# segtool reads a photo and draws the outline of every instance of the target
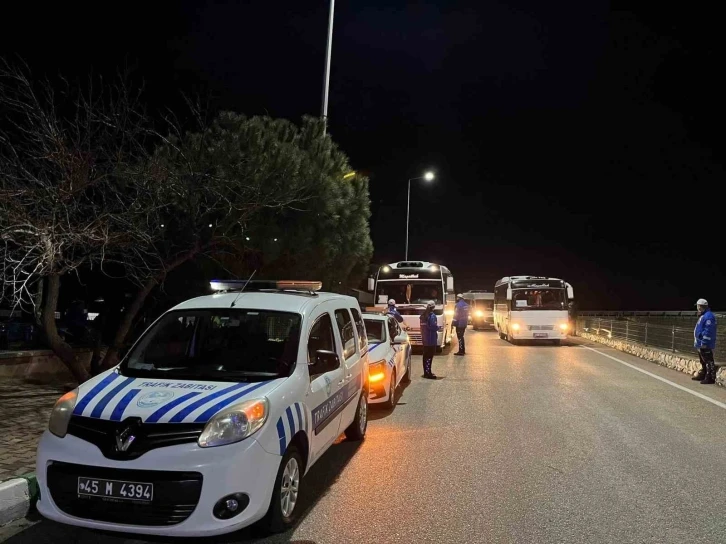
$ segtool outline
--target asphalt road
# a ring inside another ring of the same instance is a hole
[[[363,543],[513,543],[726,543],[726,390],[693,382],[685,375],[594,344],[599,354],[576,342],[566,346],[511,346],[490,332],[467,332],[468,354],[462,358],[447,354],[435,357],[434,370],[442,379],[436,382],[420,379],[420,356],[416,356],[416,378],[400,395],[399,403],[392,412],[373,412],[366,440],[360,445],[343,441],[333,447],[304,480],[301,524],[289,533],[266,539],[249,529],[214,542]],[[97,533],[47,522],[23,521],[0,530],[0,540],[12,544],[131,544],[149,540]],[[721,406],[678,388],[674,384],[705,395]],[[633,366],[626,365],[600,354],[606,353]]]

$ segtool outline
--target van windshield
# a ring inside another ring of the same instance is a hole
[[[134,347],[125,359],[121,369],[122,374],[133,377],[149,377],[179,379],[202,379],[222,381],[262,381],[290,375],[295,365],[299,343],[301,316],[297,314],[263,310],[221,309],[177,311],[170,312],[157,321]]]

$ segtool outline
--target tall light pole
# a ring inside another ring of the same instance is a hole
[[[407,211],[406,234],[405,260],[408,260],[409,234],[410,205],[411,180],[412,181],[423,179],[426,181],[432,181],[435,176],[433,172],[429,171],[422,176],[408,179],[408,188]]]
[[[324,135],[327,128],[328,108],[329,86],[330,72],[332,49],[333,24],[334,22],[334,6],[335,0],[330,0],[328,31],[326,51],[325,62],[324,82],[323,87],[322,112],[322,116],[324,123]]]

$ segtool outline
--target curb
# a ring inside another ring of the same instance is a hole
[[[35,473],[30,473],[25,475],[2,482],[0,482],[0,526],[25,517],[35,505],[38,498],[39,490]]]
[[[618,350],[659,365],[693,376],[701,369],[701,365],[698,359],[683,353],[672,353],[657,348],[649,347],[629,342],[619,339],[612,339],[582,331],[580,337]],[[726,387],[726,366],[717,364],[716,386]]]

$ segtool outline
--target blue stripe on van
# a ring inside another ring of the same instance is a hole
[[[88,392],[84,398],[75,406],[73,413],[75,415],[81,415],[90,402],[106,387],[118,377],[118,375],[114,370]]]
[[[115,387],[100,400],[91,413],[90,417],[95,418],[100,418],[103,411],[110,401],[123,389],[132,382],[135,381],[135,378],[127,378]]]

